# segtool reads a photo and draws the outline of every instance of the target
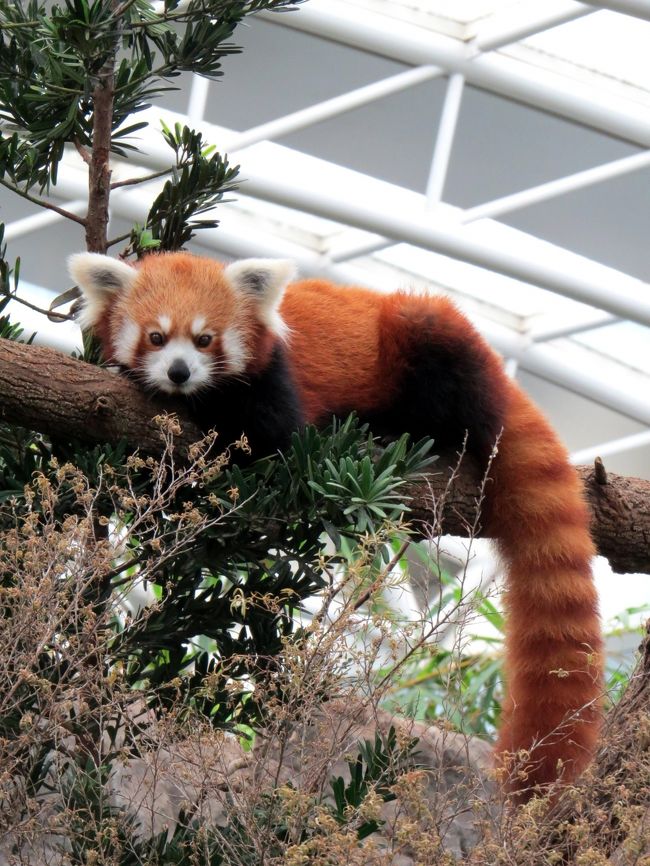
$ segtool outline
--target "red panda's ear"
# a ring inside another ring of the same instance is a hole
[[[282,320],[278,310],[285,288],[295,275],[296,269],[295,264],[289,260],[259,259],[245,259],[225,266],[224,274],[233,288],[244,293],[255,300],[260,318],[270,329],[283,338],[286,334],[287,328]]]
[[[84,301],[83,307],[79,319],[80,325],[84,328],[93,326],[100,318],[112,296],[128,291],[139,275],[135,269],[123,262],[98,253],[79,253],[69,257],[68,262],[69,273],[81,291]]]

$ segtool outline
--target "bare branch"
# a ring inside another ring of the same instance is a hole
[[[86,225],[86,219],[77,215],[58,206],[47,200],[36,197],[0,178],[0,184],[6,188],[34,204],[40,207],[54,211],[63,217],[84,226]]]
[[[74,144],[76,149],[78,153],[82,159],[86,164],[90,166],[92,161],[91,156],[87,148],[83,146],[79,140],[75,137]]]
[[[47,316],[53,320],[60,321],[60,322],[73,320],[74,317],[70,314],[59,313],[53,310],[44,309],[15,294],[9,293],[0,293],[3,297],[8,297],[12,300],[32,310]]]
[[[167,168],[147,175],[130,178],[114,182],[110,185],[110,189],[113,190],[126,186],[135,185],[153,180],[171,173],[172,168]]]

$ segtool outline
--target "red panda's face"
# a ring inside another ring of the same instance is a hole
[[[125,365],[137,371],[144,384],[167,393],[193,394],[213,385],[219,377],[244,373],[249,356],[244,332],[233,322],[224,327],[221,323],[210,322],[207,316],[200,312],[189,321],[187,315],[177,316],[170,312],[146,316],[142,326],[131,316],[117,317],[112,330],[112,337],[116,355],[129,363]]]
[[[102,341],[104,355],[134,371],[141,382],[148,387],[168,394],[193,395],[213,386],[221,379],[244,375],[274,341],[284,336],[285,327],[278,310],[284,288],[293,273],[293,266],[286,262],[267,260],[246,260],[225,266],[213,261],[183,253],[149,256],[135,269],[119,261],[95,254],[79,254],[70,260],[71,273],[82,291],[85,302],[80,324],[94,329]]]

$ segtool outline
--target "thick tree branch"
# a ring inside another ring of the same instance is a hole
[[[202,434],[172,401],[152,400],[127,378],[73,359],[55,350],[0,340],[0,414],[5,421],[60,437],[72,437],[91,442],[107,442],[123,439],[135,450],[156,451],[161,447],[158,427],[149,419],[165,410],[178,412],[183,430],[177,440],[180,448],[186,448]],[[608,558],[616,572],[638,571],[650,573],[650,481],[607,474],[602,467],[578,467],[593,514],[593,534],[599,552]],[[443,456],[425,481],[410,484],[407,490],[415,520],[438,527],[451,534],[466,535],[475,518],[478,487],[477,474],[465,460],[449,486],[453,462]]]
[[[173,403],[160,403],[150,399],[132,381],[101,368],[81,362],[52,349],[21,344],[0,339],[0,417],[5,421],[61,438],[71,437],[94,443],[113,442],[124,439],[131,448],[152,451],[160,450],[161,440],[159,432],[151,420],[157,413],[174,410]],[[182,449],[201,437],[201,432],[186,419],[178,443]]]
[[[594,466],[577,466],[576,470],[581,477],[592,513],[592,534],[600,555],[608,559],[613,570],[618,573],[642,572],[650,574],[650,481],[607,473],[598,460]],[[407,491],[411,499],[410,507],[414,519],[425,524],[434,524],[438,531],[461,536],[468,536],[477,508],[477,498],[479,487],[479,474],[467,459],[463,459],[460,471],[454,472],[459,459],[455,455],[442,455],[435,468],[439,470],[431,474],[424,483],[410,484]],[[448,482],[453,473],[453,484]]]

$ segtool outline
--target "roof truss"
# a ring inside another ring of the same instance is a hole
[[[591,367],[580,362],[580,352],[590,351],[571,342],[571,337],[624,320],[650,327],[650,286],[634,277],[596,263],[496,222],[498,216],[650,166],[650,151],[643,151],[462,210],[443,201],[448,165],[456,143],[456,127],[467,83],[619,137],[644,148],[650,147],[650,94],[635,89],[632,99],[602,89],[602,72],[569,79],[552,67],[524,62],[507,50],[543,31],[589,16],[604,8],[650,21],[650,2],[635,0],[580,3],[567,0],[524,0],[518,3],[427,0],[405,4],[397,0],[311,0],[292,14],[261,16],[277,25],[302,31],[401,62],[406,70],[239,132],[204,122],[209,86],[204,79],[193,77],[184,118],[153,108],[137,164],[115,165],[124,176],[139,174],[139,165],[165,166],[169,155],[156,133],[159,118],[187,120],[242,161],[245,197],[219,211],[223,219],[219,230],[203,232],[197,240],[203,245],[234,256],[269,254],[294,256],[305,271],[324,273],[341,280],[394,286],[396,281],[433,282],[460,298],[489,339],[520,366],[650,426],[647,374],[639,370],[623,383],[614,363],[601,358]],[[447,76],[447,88],[424,195],[289,150],[273,140],[441,76]],[[493,273],[514,294],[523,285],[544,288],[563,307],[560,326],[526,313],[511,316],[488,297],[474,296],[465,284],[474,279],[476,267]],[[57,193],[66,199],[66,208],[80,214],[85,207],[85,173],[75,166],[76,155],[68,153],[68,170],[61,173]],[[127,188],[116,191],[112,198],[113,213],[142,222],[147,195]],[[7,224],[6,240],[43,230],[59,219],[57,213],[43,212]],[[417,249],[431,255],[419,270],[409,267]],[[466,276],[442,258],[464,263]],[[632,447],[648,444],[643,436]]]

